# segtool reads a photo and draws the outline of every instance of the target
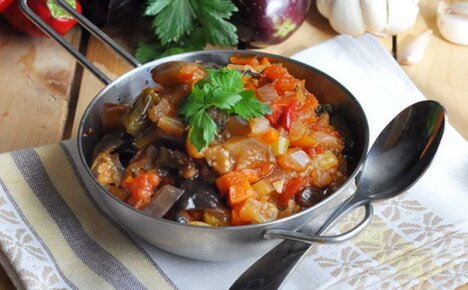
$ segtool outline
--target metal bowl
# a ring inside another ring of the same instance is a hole
[[[175,254],[196,259],[214,261],[222,261],[246,258],[261,255],[276,245],[281,240],[266,240],[263,234],[270,229],[278,229],[294,231],[337,205],[345,199],[347,190],[353,183],[367,151],[369,134],[366,116],[358,102],[346,88],[326,74],[312,67],[285,57],[251,51],[224,51],[203,51],[187,53],[164,58],[151,62],[132,70],[112,82],[97,95],[88,106],[81,119],[78,134],[78,145],[80,160],[84,164],[86,174],[93,180],[90,190],[98,203],[107,210],[116,221],[127,229],[151,244]],[[280,62],[297,78],[306,80],[307,89],[316,96],[320,103],[332,104],[334,109],[330,120],[342,133],[348,135],[353,142],[352,146],[348,143],[348,179],[339,189],[324,200],[310,208],[289,217],[266,223],[253,225],[224,227],[202,227],[183,224],[151,216],[119,200],[97,183],[89,169],[94,148],[102,136],[101,116],[104,102],[129,103],[138,95],[143,88],[154,85],[150,72],[153,67],[166,62],[175,60],[191,62],[200,61],[226,65],[232,54],[266,56],[273,62]]]

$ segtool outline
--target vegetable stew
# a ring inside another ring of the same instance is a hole
[[[343,153],[345,146],[344,138],[330,122],[331,105],[318,103],[317,98],[306,89],[305,81],[296,78],[280,63],[273,63],[266,57],[233,56],[225,67],[209,63],[170,62],[157,66],[151,71],[155,86],[143,89],[131,104],[105,103],[101,119],[105,134],[95,149],[91,170],[98,182],[117,198],[146,213],[183,223],[204,226],[235,226],[268,222],[291,215],[316,204],[336,190],[347,179],[346,159]]]

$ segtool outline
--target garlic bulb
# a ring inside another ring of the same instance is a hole
[[[437,24],[440,32],[445,39],[452,42],[457,44],[468,45],[468,2],[457,2],[447,7],[446,2],[439,2],[437,17]]]
[[[388,36],[400,33],[412,27],[416,21],[419,10],[418,4],[419,0],[317,0],[317,7],[320,13],[329,20],[333,29],[340,33],[356,36],[369,32],[379,36]]]
[[[431,37],[433,33],[432,30],[426,30],[411,40],[408,44],[401,48],[399,55],[398,60],[400,64],[411,65],[420,63],[422,60],[427,47],[430,41]]]

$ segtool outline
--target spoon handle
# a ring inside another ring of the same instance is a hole
[[[334,224],[336,220],[341,218],[345,214],[356,207],[352,197],[351,197],[330,216],[325,223],[315,234],[310,241],[306,243],[307,239],[307,235],[298,233],[298,236],[306,236],[295,240],[292,236],[291,239],[282,242],[262,257],[245,271],[234,283],[229,289],[279,289],[302,259],[312,243],[312,241],[320,241],[320,238],[328,238],[318,236],[330,229]],[[366,218],[362,223],[349,232],[354,232],[357,228],[359,233],[369,222],[372,211],[372,206],[367,203],[366,212]],[[270,238],[275,238],[275,234],[280,238],[285,238],[280,231],[270,231]],[[340,236],[329,237],[332,241]],[[344,233],[345,236],[349,233]]]

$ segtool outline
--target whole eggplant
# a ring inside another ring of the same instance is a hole
[[[250,46],[257,47],[266,47],[270,45],[277,44],[287,39],[293,32],[297,30],[304,20],[309,10],[312,0],[233,0],[240,11],[233,15],[232,22],[238,27],[238,36],[240,41]]]

